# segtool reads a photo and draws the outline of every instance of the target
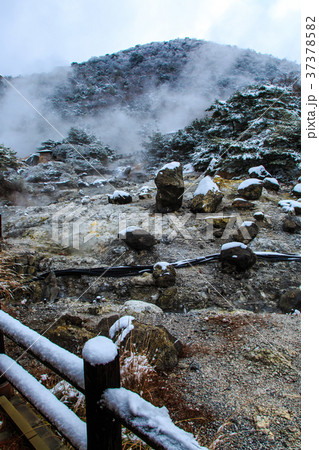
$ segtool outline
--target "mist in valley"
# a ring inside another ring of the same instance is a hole
[[[98,65],[104,63],[105,71],[109,69],[105,62],[114,59],[114,55],[91,59],[87,63],[77,64],[67,68],[59,68],[47,74],[38,74],[1,80],[2,86],[0,93],[0,143],[15,150],[18,156],[23,158],[37,151],[43,141],[50,139],[60,141],[66,137],[71,127],[81,128],[94,135],[106,145],[121,154],[133,153],[143,150],[143,142],[154,132],[169,133],[185,127],[194,119],[203,117],[207,108],[217,99],[225,100],[236,90],[253,83],[274,79],[282,74],[299,70],[297,65],[285,60],[279,60],[269,55],[262,55],[250,50],[242,50],[235,47],[219,45],[207,42],[186,39],[140,46],[115,54],[117,65],[113,71],[123,69],[127,94],[124,99],[115,75],[110,75],[110,85],[116,92],[115,99],[103,99],[103,88],[109,78],[103,73],[97,77]],[[80,94],[89,89],[93,92],[83,99]],[[152,47],[157,51],[156,57],[152,56]],[[76,71],[80,71],[82,79],[78,80]],[[138,91],[134,92],[134,85],[139,85]],[[77,94],[72,97],[74,88]],[[185,52],[185,41],[188,47]],[[134,57],[137,62],[132,63]]]

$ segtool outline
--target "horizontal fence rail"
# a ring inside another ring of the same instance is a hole
[[[81,392],[84,393],[84,383],[83,360],[79,357],[55,344],[40,334],[26,326],[0,309],[0,330],[9,338],[22,347],[42,363],[63,378]]]
[[[5,378],[51,423],[55,426],[64,437],[77,449],[82,450],[87,448],[86,443],[87,439],[86,424],[63,403],[56,398],[53,394],[17,363],[5,354],[0,354],[0,371],[5,374]]]
[[[137,394],[120,387],[120,370],[118,349],[111,339],[101,336],[91,339],[83,347],[83,359],[63,349],[21,323],[3,311],[0,312],[0,383],[7,379],[77,450],[118,450],[122,449],[121,434],[121,424],[156,450],[189,450],[206,449],[198,444],[193,436],[174,425],[170,418],[166,408],[158,408],[143,399]],[[51,369],[85,395],[86,405],[86,423],[82,420],[35,378],[15,361],[5,354],[4,335],[8,337],[24,348],[46,366]]]

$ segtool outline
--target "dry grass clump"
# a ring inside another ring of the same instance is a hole
[[[0,301],[7,300],[13,300],[16,294],[21,294],[21,292],[25,292],[28,288],[25,283],[26,282],[26,278],[24,274],[17,273],[17,271],[13,268],[12,259],[12,255],[8,252],[2,251],[0,254]]]

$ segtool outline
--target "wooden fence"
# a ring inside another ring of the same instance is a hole
[[[99,449],[117,450],[122,448],[121,424],[128,429],[154,449],[192,450],[204,448],[200,446],[192,435],[175,426],[171,421],[167,412],[150,404],[132,392],[120,387],[120,375],[119,356],[116,345],[109,339],[101,336],[91,339],[84,345],[83,359],[58,346],[12,317],[4,311],[0,311],[0,382],[9,381],[76,449],[101,450]],[[86,396],[86,422],[83,421],[39,382],[15,361],[5,354],[4,336],[8,337],[43,364],[52,370]],[[99,339],[98,350],[105,347],[106,351],[96,362],[85,349]]]

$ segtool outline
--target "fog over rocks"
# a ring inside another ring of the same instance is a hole
[[[228,46],[187,38],[164,42],[158,42],[142,45],[110,55],[95,57],[84,63],[72,63],[71,67],[63,67],[49,73],[11,78],[7,80],[16,87],[17,91],[4,80],[0,79],[0,141],[14,149],[21,157],[33,153],[44,139],[62,140],[71,126],[81,127],[93,132],[107,145],[122,153],[140,150],[144,138],[154,131],[167,132],[182,128],[196,118],[204,115],[204,111],[217,99],[225,100],[238,89],[254,83],[276,82],[299,72],[300,68],[297,64],[233,46]],[[37,111],[48,121],[44,120]]]

